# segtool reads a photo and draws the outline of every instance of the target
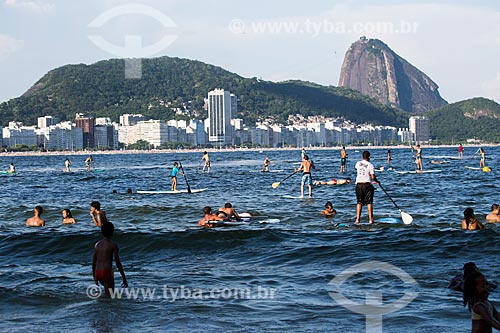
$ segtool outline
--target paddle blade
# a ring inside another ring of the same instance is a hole
[[[404,224],[408,225],[412,223],[413,221],[413,217],[409,214],[402,211],[400,211],[401,217]]]
[[[280,182],[276,182],[272,184],[272,187],[273,189],[278,187],[280,184]]]

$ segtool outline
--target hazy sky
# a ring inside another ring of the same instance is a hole
[[[219,66],[245,77],[260,77],[265,80],[280,81],[290,79],[300,79],[327,85],[337,85],[344,55],[351,43],[363,36],[381,39],[397,53],[431,77],[439,85],[441,94],[449,103],[482,95],[500,102],[500,2],[495,0],[487,1],[352,1],[254,0],[250,1],[228,0],[64,0],[0,0],[0,102],[20,95],[51,69],[67,64],[90,64],[103,59],[140,56],[155,57],[164,55],[198,60]],[[145,47],[140,53],[133,53],[134,45]]]

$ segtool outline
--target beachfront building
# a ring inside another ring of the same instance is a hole
[[[144,121],[146,120],[144,116],[141,114],[124,114],[120,116],[119,122],[121,126],[131,126],[135,125],[140,121]]]
[[[83,135],[82,128],[78,128],[72,123],[68,121],[36,129],[37,141],[38,146],[42,147],[49,150],[78,150],[83,149]]]
[[[148,142],[152,147],[157,148],[162,144],[168,142],[168,125],[160,120],[150,120],[146,121],[141,121],[137,123],[137,135],[140,139]]]
[[[216,89],[208,93],[208,118],[209,122],[208,133],[209,142],[223,145],[232,144],[232,128],[231,124],[232,114],[232,105],[236,106],[236,96],[232,97],[230,92],[223,89]]]
[[[413,140],[418,144],[426,142],[429,142],[430,138],[430,122],[428,118],[424,116],[413,116],[409,118],[409,130],[413,136]]]
[[[397,133],[398,139],[399,142],[411,144],[413,140],[413,135],[409,130],[408,128],[399,128]]]
[[[56,125],[57,121],[57,119],[51,116],[45,116],[43,117],[38,117],[38,128],[45,128],[54,125]]]
[[[189,125],[186,129],[187,142],[196,147],[198,146],[202,146],[206,144],[206,134],[204,128],[204,122],[201,120],[190,120]]]
[[[10,148],[14,147],[18,145],[23,145],[30,146],[37,145],[37,138],[34,126],[29,127],[24,125],[20,122],[9,122],[9,126],[2,129],[3,143],[6,147]]]
[[[82,128],[84,148],[94,148],[94,122],[93,118],[82,113],[77,113],[75,119],[76,127]]]

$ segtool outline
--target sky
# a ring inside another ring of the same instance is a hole
[[[20,96],[50,70],[68,64],[91,64],[105,59],[167,56],[192,59],[215,65],[245,77],[255,77],[276,82],[292,79],[298,79],[326,85],[337,85],[345,53],[351,44],[362,36],[380,39],[398,54],[425,73],[438,84],[441,96],[450,103],[480,96],[500,102],[500,0],[483,1],[436,1],[354,0],[350,1],[318,0],[305,1],[301,0],[94,0],[0,0],[0,102]],[[125,74],[123,79],[132,79]]]

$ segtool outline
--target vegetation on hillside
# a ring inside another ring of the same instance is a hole
[[[331,117],[342,116],[357,123],[369,122],[375,124],[399,126],[407,126],[408,114],[381,104],[351,89],[332,86],[328,87],[301,81],[290,81],[275,83],[252,78],[244,78],[221,68],[197,61],[166,57],[143,60],[141,79],[124,79],[124,60],[113,60],[101,61],[91,65],[68,65],[50,71],[22,96],[0,104],[0,125],[6,126],[10,120],[21,121],[28,125],[37,123],[37,117],[48,115],[56,116],[60,121],[75,119],[75,113],[83,113],[96,117],[108,117],[117,122],[120,115],[127,113],[140,113],[152,119],[168,120],[172,119],[205,118],[207,113],[203,110],[204,100],[211,89],[220,88],[230,91],[238,96],[238,117],[251,124],[258,120],[271,118],[280,123],[285,123],[289,114],[320,115]]]
[[[493,101],[485,98],[475,98],[447,105],[438,109],[430,111],[424,114],[430,119],[430,129],[432,139],[442,143],[459,142],[464,142],[468,139],[475,139],[493,143],[500,143],[500,105]]]

